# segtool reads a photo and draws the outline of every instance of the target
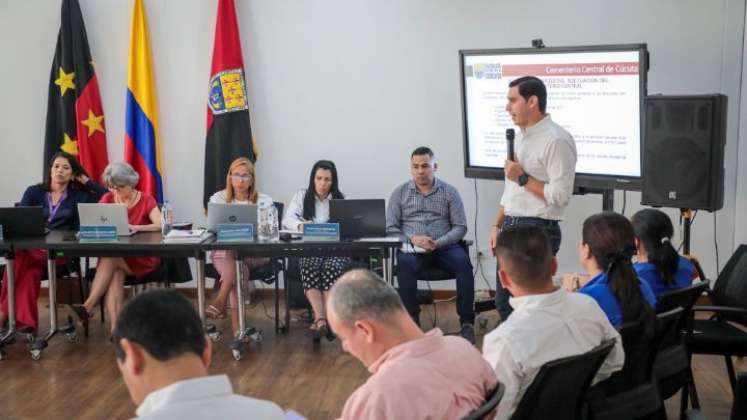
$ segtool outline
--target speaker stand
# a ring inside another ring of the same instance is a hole
[[[693,210],[685,208],[681,208],[680,211],[681,212],[680,217],[683,224],[683,255],[690,255],[691,228],[692,221],[693,215]]]

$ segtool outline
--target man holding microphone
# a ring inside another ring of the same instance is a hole
[[[492,252],[501,231],[512,226],[529,224],[542,227],[551,239],[553,254],[557,254],[561,241],[560,221],[572,195],[577,156],[574,138],[546,113],[547,91],[543,82],[538,77],[526,76],[513,80],[509,85],[506,108],[515,124],[520,128],[521,135],[516,147],[515,156],[509,156],[504,165],[505,179],[505,188],[495,220],[491,227],[490,246]],[[510,293],[502,287],[496,273],[496,307],[504,322],[513,310],[509,303]]]

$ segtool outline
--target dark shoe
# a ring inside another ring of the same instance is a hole
[[[336,340],[336,336],[329,325],[325,319],[323,324],[320,328],[322,334],[326,337],[329,342]]]
[[[83,327],[86,338],[88,334],[89,321],[92,315],[88,312],[84,306],[80,305],[71,305],[72,310],[78,318],[80,323]]]
[[[322,332],[322,325],[323,319],[317,319],[319,320],[314,321],[310,329],[312,333],[312,340],[314,344],[319,344],[321,340]]]
[[[466,323],[461,325],[460,336],[467,340],[468,341],[473,345],[475,344],[475,335],[474,328],[472,324],[466,324]]]

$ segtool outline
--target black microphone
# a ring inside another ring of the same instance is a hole
[[[506,131],[507,153],[507,159],[513,161],[515,160],[514,150],[514,146],[515,130],[512,128],[507,128]]]

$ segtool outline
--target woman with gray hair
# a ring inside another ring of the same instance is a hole
[[[117,316],[124,302],[124,282],[126,276],[142,277],[156,269],[160,263],[160,258],[152,257],[104,257],[99,259],[91,291],[86,301],[81,305],[73,305],[73,310],[80,319],[84,329],[88,329],[88,321],[95,307],[106,293],[106,307],[111,325],[111,331],[114,331]],[[103,203],[125,204],[127,208],[128,220],[130,229],[137,232],[142,231],[159,231],[161,227],[161,214],[155,199],[151,196],[136,189],[139,178],[138,173],[128,164],[124,162],[113,162],[106,167],[102,177],[109,190],[98,202]]]

